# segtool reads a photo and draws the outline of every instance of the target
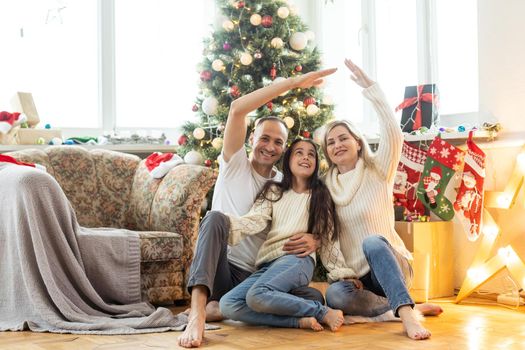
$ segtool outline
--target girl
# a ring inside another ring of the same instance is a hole
[[[400,158],[403,136],[379,86],[374,82],[358,67],[348,59],[344,62],[352,73],[351,78],[364,89],[363,93],[373,104],[380,120],[380,144],[375,156],[371,151],[365,139],[352,124],[346,121],[335,121],[328,124],[322,146],[329,165],[326,182],[336,206],[341,228],[339,240],[341,251],[347,267],[343,269],[335,269],[328,265],[329,277],[334,283],[330,285],[326,293],[327,305],[342,310],[346,314],[372,317],[380,315],[391,309],[395,315],[400,317],[409,337],[416,340],[429,338],[431,333],[421,325],[414,310],[414,303],[409,295],[407,285],[412,279],[412,270],[409,261],[413,259],[394,229],[394,217],[392,201],[393,181]],[[441,310],[438,305],[424,304],[417,307],[424,314],[439,314]]]
[[[286,293],[291,290],[308,284],[312,278],[315,262],[315,253],[301,258],[293,254],[286,255],[283,246],[289,237],[299,232],[310,232],[317,236],[321,242],[333,241],[337,238],[338,230],[335,207],[328,190],[318,177],[318,156],[315,144],[310,140],[295,140],[285,153],[283,160],[283,179],[281,183],[270,182],[266,184],[249,213],[241,217],[229,216],[230,223],[229,238],[231,244],[235,244],[246,235],[255,234],[269,228],[266,240],[258,251],[257,262],[258,270],[252,275],[220,299],[220,311],[228,318],[253,324],[295,328],[310,328],[317,331],[324,329],[320,323],[327,325],[332,331],[336,331],[344,322],[342,311],[330,308],[317,301],[308,300]]]

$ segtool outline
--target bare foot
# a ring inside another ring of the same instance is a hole
[[[206,286],[197,285],[193,287],[191,297],[191,308],[188,317],[188,323],[182,335],[178,337],[178,344],[181,346],[186,348],[199,347],[202,343],[206,317],[206,303],[208,291]]]
[[[409,338],[416,340],[422,340],[430,338],[431,334],[430,331],[423,327],[418,319],[418,311],[413,310],[410,306],[406,305],[402,306],[398,309],[398,313],[403,323],[403,327]]]
[[[323,317],[322,323],[326,324],[330,329],[333,332],[337,331],[341,326],[343,324],[344,320],[343,312],[340,310],[336,310],[329,308],[328,307],[328,311],[324,318]]]
[[[220,311],[219,302],[217,301],[210,301],[206,306],[206,322],[218,322],[223,320],[224,318],[221,312]]]
[[[192,309],[188,318],[188,323],[182,335],[178,337],[178,344],[183,347],[187,348],[198,347],[200,346],[202,342],[205,324],[206,315],[204,310],[200,310],[200,312],[193,312],[198,309],[196,309]]]
[[[428,303],[423,303],[421,304],[417,304],[415,305],[415,309],[421,312],[422,315],[427,316],[436,316],[440,315],[443,311],[443,310],[439,305]]]
[[[322,325],[313,317],[304,317],[299,319],[299,328],[304,329],[311,329],[315,331],[321,331],[324,329]]]

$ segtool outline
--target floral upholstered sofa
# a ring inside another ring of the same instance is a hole
[[[58,181],[75,210],[80,225],[87,227],[115,227],[139,231],[141,254],[141,282],[143,297],[153,303],[163,303],[188,299],[185,283],[191,261],[198,230],[201,207],[207,193],[215,182],[216,175],[212,169],[200,166],[183,164],[173,168],[163,179],[155,179],[150,176],[143,160],[134,155],[99,149],[88,150],[77,146],[51,146],[43,150],[30,149],[8,153],[19,160],[41,164],[46,167],[48,172]]]

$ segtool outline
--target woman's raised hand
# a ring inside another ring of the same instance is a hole
[[[345,64],[351,72],[352,73],[350,77],[355,82],[361,87],[363,88],[367,88],[374,84],[375,82],[368,77],[363,71],[361,68],[356,65],[349,59],[345,59]]]
[[[295,88],[308,88],[319,85],[323,82],[323,78],[334,73],[338,68],[332,68],[323,70],[310,72],[299,76],[294,78],[293,82]]]

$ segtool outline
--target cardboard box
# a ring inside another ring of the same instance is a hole
[[[52,138],[57,137],[62,138],[61,130],[57,129],[38,129],[26,128],[22,128],[18,130],[17,137],[18,144],[27,145],[33,145],[37,144],[37,140],[41,137],[45,140],[45,144],[48,144]]]
[[[425,302],[429,299],[441,297],[448,297],[454,295],[453,252],[453,223],[444,221],[426,222],[406,222],[396,221],[395,226],[396,231],[404,242],[408,250],[413,253],[414,260],[413,264],[414,272],[414,280],[410,291],[412,296],[416,302]]]

